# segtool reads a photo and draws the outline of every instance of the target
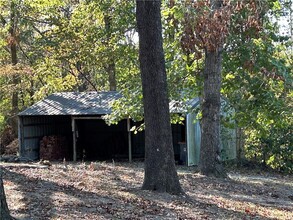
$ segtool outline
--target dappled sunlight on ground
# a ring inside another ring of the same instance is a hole
[[[58,162],[47,168],[18,166],[18,164],[4,164],[4,185],[11,213],[15,216],[31,219],[71,219],[205,219],[293,219],[293,202],[290,197],[293,193],[292,176],[285,176],[268,173],[259,174],[255,173],[229,172],[229,179],[221,179],[211,178],[198,174],[194,168],[179,166],[178,171],[181,184],[187,194],[181,196],[177,196],[140,190],[143,180],[143,163],[114,163],[98,162],[96,163],[70,163],[66,165]]]

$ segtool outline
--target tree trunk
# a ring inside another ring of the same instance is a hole
[[[145,132],[145,168],[144,181],[142,189],[163,192],[167,192],[173,194],[180,194],[182,191],[176,171],[172,141],[172,137],[167,89],[167,81],[164,56],[162,42],[162,32],[160,8],[161,2],[157,0],[136,0],[137,8],[136,15],[139,37],[139,57],[142,82],[144,110]]]
[[[106,14],[104,17],[105,27],[107,35],[108,56],[108,62],[106,65],[105,69],[108,74],[109,87],[110,91],[116,91],[116,74],[115,61],[113,57],[111,47],[109,44],[111,36],[111,18],[110,16]]]
[[[10,27],[9,31],[10,37],[10,47],[11,63],[14,67],[18,62],[17,55],[17,46],[16,27],[17,19],[16,10],[16,6],[14,2],[13,1],[11,2]],[[13,82],[14,86],[12,96],[12,103],[11,101],[12,106],[12,110],[11,112],[12,116],[11,125],[13,129],[16,138],[17,135],[18,125],[17,115],[19,111],[18,106],[18,89],[17,87],[19,83],[19,77],[15,74],[13,74]]]
[[[221,81],[222,59],[222,45],[218,45],[215,49],[211,47],[212,49],[206,48],[205,53],[205,64],[203,74],[204,84],[202,102],[201,101],[202,109],[201,132],[200,164],[200,169],[201,173],[208,176],[223,177],[228,177],[221,162],[220,135],[220,105],[221,107],[220,98]],[[222,5],[222,1],[216,0],[210,0],[212,12],[213,14],[215,9],[219,9]]]
[[[108,74],[109,86],[110,91],[116,91],[116,74],[115,63],[113,58],[110,58],[109,61],[108,66],[107,64],[106,70]]]
[[[14,218],[10,216],[10,214],[6,200],[6,198],[4,190],[2,175],[2,170],[1,170],[2,168],[0,167],[0,219],[6,220],[10,220],[14,219]]]
[[[220,151],[220,98],[221,76],[221,67],[222,57],[219,52],[207,52],[205,57],[204,80],[204,87],[202,103],[202,111],[201,130],[202,132],[201,137],[200,160],[200,167],[201,173],[205,175],[222,176],[226,176],[223,168],[221,164]]]

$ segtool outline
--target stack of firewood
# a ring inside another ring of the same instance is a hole
[[[2,132],[0,134],[0,154],[4,154],[5,152],[5,147],[11,143],[15,138],[16,136],[11,126],[6,126]]]
[[[67,153],[68,145],[66,138],[67,137],[54,135],[52,136],[44,136],[40,142],[40,159],[49,160],[57,160],[65,158]]]
[[[18,139],[14,139],[9,145],[5,146],[4,153],[6,155],[17,155],[19,146],[18,141]]]

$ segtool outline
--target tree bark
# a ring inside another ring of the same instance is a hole
[[[1,170],[2,168],[0,167],[0,219],[7,220],[13,220],[14,218],[10,216],[10,214],[6,200],[6,198],[4,190],[2,175],[2,170]]]
[[[139,37],[139,57],[142,82],[144,111],[145,131],[145,168],[144,181],[142,189],[163,192],[167,192],[173,194],[180,194],[182,191],[177,174],[175,164],[172,140],[168,95],[167,90],[167,81],[164,56],[162,42],[162,30],[160,9],[161,1],[155,0],[136,0],[137,8],[136,15]]]
[[[222,57],[219,52],[207,52],[205,57],[204,80],[204,87],[202,103],[201,138],[200,161],[200,169],[202,174],[210,176],[210,175],[217,176],[226,176],[223,168],[221,163],[220,150],[220,99],[221,77],[221,65]]]
[[[111,18],[110,16],[106,14],[104,17],[105,27],[107,35],[108,56],[108,62],[106,65],[105,69],[108,74],[109,87],[110,91],[116,91],[117,84],[116,81],[116,70],[114,57],[110,55],[112,55],[112,52],[109,43],[111,36]]]
[[[115,63],[113,58],[110,58],[109,60],[109,64],[107,65],[106,70],[108,73],[109,87],[110,91],[116,91],[116,86],[117,88],[116,83],[117,85],[116,80],[116,72]]]
[[[221,105],[220,100],[221,78],[222,62],[222,55],[221,53],[222,47],[220,44],[214,51],[210,51],[206,48],[205,55],[205,63],[203,75],[204,79],[204,84],[202,102],[202,109],[201,132],[200,164],[200,169],[201,173],[208,176],[223,177],[228,177],[221,162],[220,135],[220,109]],[[217,9],[221,7],[222,1],[215,0],[211,0],[211,9],[213,10]]]
[[[16,27],[17,19],[16,10],[16,6],[14,2],[12,0],[11,4],[10,21],[9,35],[10,33],[10,47],[11,63],[14,67],[18,62],[17,55],[17,46]],[[14,87],[12,95],[12,103],[11,101],[12,106],[12,110],[11,112],[12,116],[11,125],[13,129],[16,138],[17,136],[18,124],[17,115],[19,111],[18,106],[18,91],[17,86],[19,83],[19,77],[15,74],[13,74],[13,80]]]

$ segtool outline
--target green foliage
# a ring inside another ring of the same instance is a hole
[[[4,128],[5,124],[5,119],[4,115],[0,115],[0,131],[1,133]]]
[[[105,117],[106,123],[116,123],[120,120],[130,117],[136,121],[143,121],[142,92],[138,61],[138,51],[134,1],[120,0],[111,0],[107,1],[41,0],[12,1],[16,4],[17,47],[18,65],[12,68],[9,46],[9,36],[11,1],[0,0],[0,132],[11,116],[11,99],[13,92],[18,91],[19,99],[19,109],[21,110],[52,93],[62,91],[95,90],[108,90],[109,86],[108,74],[106,68],[110,61],[114,61],[116,74],[117,88],[124,97],[113,103],[113,113]],[[228,38],[223,53],[222,94],[236,110],[223,120],[222,124],[231,128],[230,120],[235,119],[238,126],[245,130],[246,138],[246,156],[280,170],[292,172],[292,115],[292,65],[293,56],[290,36],[279,35],[277,20],[290,11],[292,6],[290,1],[268,0],[270,1],[256,1],[260,17],[261,28],[247,28],[242,22],[254,15],[244,7],[242,12],[232,14]],[[182,45],[182,38],[188,15],[196,15],[187,2],[183,4],[182,1],[166,1],[162,5],[162,14],[164,46],[168,85],[169,99],[185,101],[201,95],[202,83],[203,55],[197,47],[187,52]],[[171,119],[172,123],[183,123],[183,115],[173,115]],[[106,29],[105,18],[110,18],[110,24]],[[143,129],[143,125],[133,128],[135,132]],[[15,83],[13,79],[16,74],[20,82]]]
[[[27,66],[30,71],[17,71],[20,81],[17,85],[13,83],[13,75],[16,71],[10,68],[10,54],[8,41],[9,37],[10,1],[0,0],[0,18],[6,22],[0,24],[0,91],[3,96],[0,100],[1,114],[7,116],[11,109],[11,98],[14,91],[19,91],[19,110],[23,109],[51,93],[63,91],[92,90],[108,90],[108,77],[105,68],[112,58],[115,62],[117,83],[119,89],[123,90],[131,77],[135,75],[137,80],[137,48],[130,35],[134,33],[135,25],[134,3],[125,0],[117,2],[116,0],[108,1],[61,1],[57,0],[51,1],[44,0],[36,2],[32,0],[17,2],[16,12],[17,16],[16,24],[18,32],[17,53],[19,64]],[[105,28],[105,16],[110,16],[110,28]]]
[[[200,79],[199,74],[195,74],[202,68],[202,61],[194,62],[193,54],[187,55],[182,51],[180,39],[182,34],[184,11],[185,9],[180,2],[176,2],[174,6],[170,8],[168,0],[163,2],[162,16],[164,39],[165,62],[167,74],[169,98],[171,100],[175,100],[186,101],[199,95],[201,88],[193,86],[196,84],[200,84]],[[111,114],[106,116],[105,120],[110,124],[116,123],[120,120],[130,117],[136,121],[142,121],[143,119],[142,93],[140,76],[138,66],[138,51],[137,45],[129,47],[131,48],[123,52],[127,55],[121,63],[121,72],[124,72],[120,81],[120,90],[124,97],[113,104],[113,110]],[[171,117],[171,123],[183,123],[184,117],[180,115],[173,114]],[[120,65],[120,60],[118,60],[118,64]],[[140,131],[136,129],[133,131]]]
[[[279,43],[273,40],[280,40],[276,36],[277,26],[273,26],[265,11],[262,18],[263,22],[263,29],[258,32],[250,32],[248,36],[246,31],[240,31],[232,27],[226,50],[224,54],[222,94],[226,96],[235,109],[235,118],[237,125],[245,129],[246,137],[246,156],[251,159],[261,162],[273,168],[292,173],[292,140],[288,136],[293,125],[292,110],[292,51],[288,47],[288,42]],[[272,5],[263,5],[269,12],[280,10],[278,1],[272,1]],[[240,18],[234,17],[236,20]]]
[[[284,172],[293,173],[293,149],[292,145],[293,141],[292,134],[292,123],[290,128],[289,126],[280,128],[272,127],[268,132],[266,136],[262,135],[260,138],[257,133],[257,132],[253,130],[247,131],[246,135],[248,136],[247,140],[246,151],[247,158],[262,163],[280,171]]]
[[[139,90],[135,91],[130,89],[131,90],[124,90],[122,91],[123,97],[116,101],[112,104],[112,113],[109,115],[104,116],[104,118],[108,124],[116,124],[121,120],[126,118],[130,118],[135,121],[142,121],[143,119],[143,113],[142,96],[142,92]]]

